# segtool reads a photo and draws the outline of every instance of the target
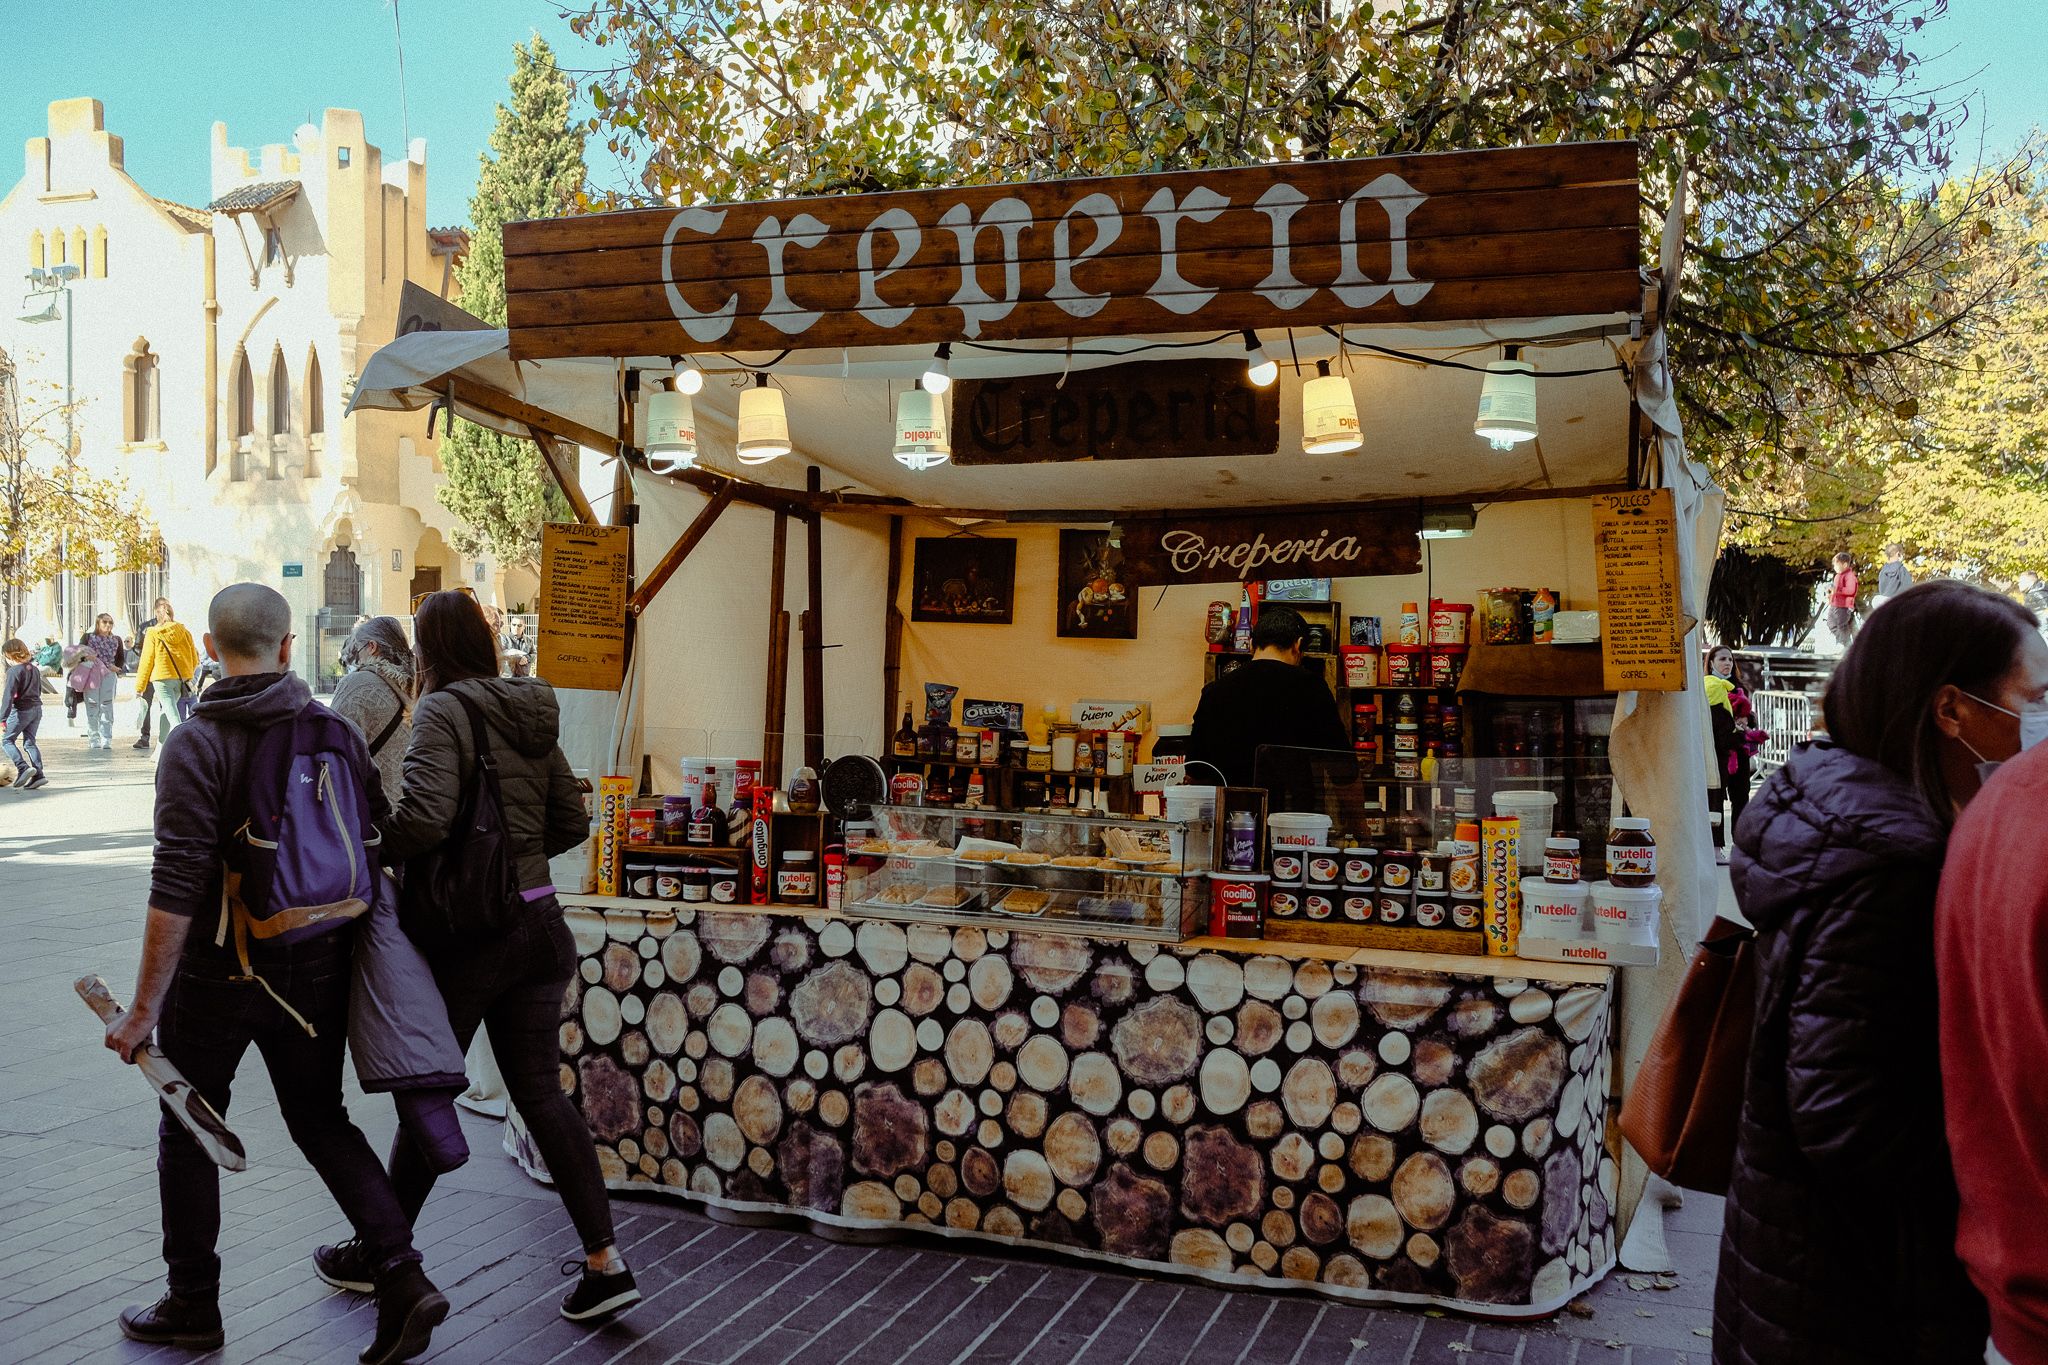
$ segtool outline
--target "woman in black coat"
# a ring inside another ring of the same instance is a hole
[[[1824,705],[1828,738],[1803,747],[1758,792],[1738,827],[1732,874],[1737,901],[1758,932],[1758,1011],[1728,1199],[1716,1292],[1713,1352],[1718,1365],[1805,1365],[1983,1361],[1987,1312],[1954,1253],[1957,1192],[1943,1125],[1932,929],[1936,887],[1950,821],[1979,787],[1978,763],[2011,757],[2028,655],[2029,615],[2008,600],[1958,582],[1935,581],[1910,589],[1869,620],[1833,674]]]

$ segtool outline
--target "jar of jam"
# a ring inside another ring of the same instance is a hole
[[[971,730],[960,730],[955,736],[953,757],[960,763],[971,764],[979,760],[979,732]]]
[[[1618,887],[1648,887],[1655,883],[1657,866],[1656,845],[1650,831],[1650,820],[1637,817],[1616,817],[1608,837],[1606,853],[1608,880]]]
[[[1581,880],[1581,857],[1579,840],[1567,837],[1549,837],[1544,843],[1544,881],[1557,884],[1575,884]]]

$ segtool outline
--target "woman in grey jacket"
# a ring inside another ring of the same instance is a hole
[[[560,1087],[558,1032],[567,985],[576,965],[576,950],[549,878],[548,858],[583,841],[588,830],[579,789],[557,742],[559,714],[553,689],[537,679],[500,680],[494,638],[473,598],[443,591],[421,602],[414,619],[419,696],[403,764],[403,792],[382,829],[384,855],[400,861],[422,855],[448,839],[475,763],[474,742],[461,697],[478,707],[498,770],[504,830],[527,911],[510,930],[494,937],[429,951],[429,961],[460,1046],[466,1048],[481,1025],[487,1029],[512,1101],[531,1132],[585,1248],[586,1256],[564,1267],[582,1274],[560,1311],[575,1322],[614,1313],[642,1297],[618,1251],[593,1139],[579,1112]],[[426,1159],[401,1131],[391,1154],[391,1178],[408,1216],[416,1220],[435,1179]],[[330,1282],[347,1273],[351,1246],[319,1248],[315,1263]]]
[[[402,764],[412,731],[409,718],[415,669],[412,653],[399,620],[386,615],[361,621],[351,633],[341,653],[341,662],[349,670],[337,685],[328,704],[358,727],[366,740],[387,799],[396,804],[403,786]]]

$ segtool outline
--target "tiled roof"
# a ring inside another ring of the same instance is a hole
[[[428,228],[428,236],[435,246],[452,251],[458,255],[467,253],[471,244],[471,235],[466,228],[456,227]]]
[[[198,209],[161,198],[156,198],[153,202],[182,226],[191,231],[205,231],[210,228],[211,216],[206,210]]]
[[[299,191],[300,183],[294,180],[259,182],[241,186],[214,200],[208,207],[210,211],[231,213],[268,210],[282,204]]]

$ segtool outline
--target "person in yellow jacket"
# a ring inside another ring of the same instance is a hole
[[[172,604],[161,596],[154,603],[156,622],[146,633],[136,675],[136,696],[152,700],[156,712],[157,739],[160,744],[180,719],[179,703],[198,667],[198,649],[188,628],[175,620]]]

